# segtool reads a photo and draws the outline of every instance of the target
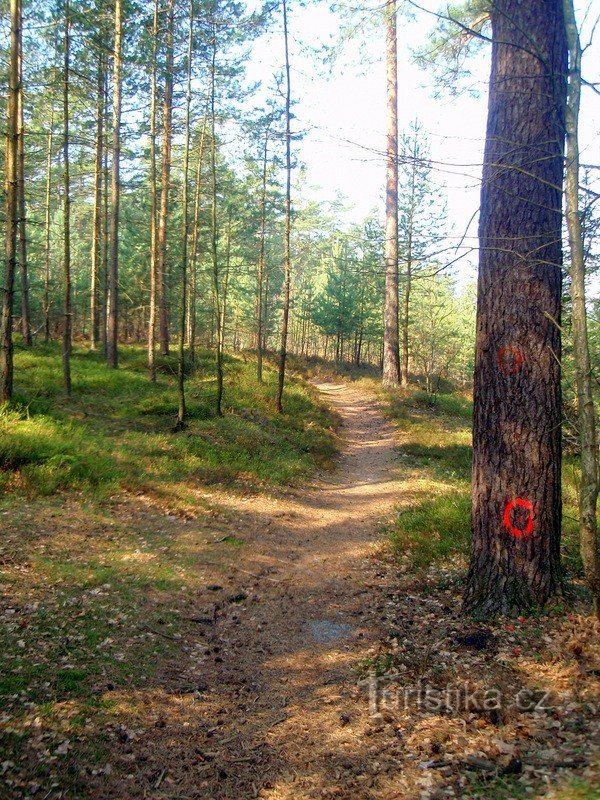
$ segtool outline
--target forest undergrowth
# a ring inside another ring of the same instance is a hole
[[[319,785],[327,797],[342,784],[340,797],[367,798],[377,784],[387,798],[395,784],[400,797],[598,800],[597,733],[598,629],[586,610],[573,529],[567,525],[564,554],[571,588],[563,606],[516,620],[479,622],[460,615],[460,599],[468,546],[469,430],[471,407],[466,395],[424,395],[419,389],[383,394],[370,370],[343,370],[293,359],[284,415],[276,415],[273,402],[276,374],[268,368],[264,385],[257,385],[253,358],[228,356],[224,417],[214,416],[212,360],[202,353],[189,380],[190,423],[185,432],[173,433],[176,410],[174,362],[161,359],[157,386],[148,384],[142,348],[125,348],[120,370],[107,372],[100,357],[81,349],[74,353],[74,393],[69,405],[62,400],[59,351],[52,347],[17,353],[20,365],[15,401],[3,411],[0,444],[2,525],[0,595],[0,744],[5,755],[0,770],[1,797],[94,798],[112,796],[108,787],[129,787],[130,797],[172,798],[182,785],[197,792],[214,773],[215,797],[234,797],[227,787],[245,785],[246,770],[266,775],[261,797],[277,798],[285,736],[274,748],[271,763],[235,744],[253,720],[262,737],[261,716],[237,709],[235,641],[249,651],[249,664],[267,665],[268,625],[282,607],[286,621],[307,601],[285,594],[296,559],[319,552],[304,544],[304,515],[318,524],[319,506],[304,505],[316,478],[332,466],[341,445],[338,418],[303,376],[339,386],[341,376],[369,404],[375,392],[397,431],[389,489],[396,508],[379,532],[380,545],[356,585],[347,579],[345,601],[358,604],[360,638],[326,645],[325,655],[348,664],[349,674],[329,686],[331,705],[314,707],[315,727],[349,739],[351,767],[340,765],[318,747],[297,756],[307,759],[304,781],[329,767],[341,770],[339,782],[324,770]],[[394,682],[400,673],[408,686],[496,688],[507,699],[522,691],[537,701],[550,691],[549,710],[461,707],[442,714],[421,706],[370,713],[360,682],[372,676]],[[566,460],[565,513],[573,516],[576,472]],[[187,665],[205,647],[206,678],[190,678]],[[195,755],[172,755],[186,747],[192,729],[199,745]],[[314,596],[320,605],[333,601],[322,586]],[[342,503],[334,484],[330,501]],[[299,702],[298,724],[307,717]],[[343,541],[330,543],[343,554]]]

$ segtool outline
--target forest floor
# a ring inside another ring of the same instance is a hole
[[[184,505],[142,490],[120,492],[91,508],[76,496],[44,497],[3,509],[11,531],[4,551],[3,618],[21,658],[19,669],[5,674],[0,797],[187,800],[191,798],[293,800],[334,797],[349,800],[552,797],[567,800],[600,798],[599,735],[600,628],[576,606],[549,615],[483,625],[460,617],[460,586],[455,565],[422,571],[400,561],[390,548],[385,525],[423,500],[423,485],[416,482],[401,457],[411,450],[371,389],[359,384],[319,381],[318,390],[340,419],[341,452],[335,467],[308,485],[264,491],[200,484],[189,487]]]

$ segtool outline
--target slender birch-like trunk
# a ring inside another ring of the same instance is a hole
[[[202,168],[204,159],[205,141],[205,135],[208,115],[205,113],[202,126],[196,170],[196,178],[194,208],[194,218],[191,241],[191,258],[189,288],[188,319],[188,334],[189,358],[192,365],[195,361],[196,333],[196,308],[197,286],[197,259],[201,197],[202,189]]]
[[[160,351],[162,355],[169,355],[169,326],[167,280],[167,239],[172,139],[173,86],[174,28],[174,0],[169,0],[167,12],[168,17],[167,22],[165,71],[165,84],[163,110],[162,176],[157,247],[157,282],[158,320]]]
[[[104,55],[100,54],[98,61],[97,78],[96,131],[95,152],[94,185],[93,226],[91,257],[90,312],[90,347],[95,350],[98,345],[100,324],[99,315],[98,289],[99,281],[99,269],[101,253],[102,219],[102,186],[104,102],[105,66]]]
[[[386,17],[387,106],[388,112],[387,143],[386,212],[385,239],[385,283],[383,377],[383,385],[389,387],[397,386],[399,382],[399,336],[398,291],[399,286],[398,267],[398,129],[397,94],[398,88],[397,63],[396,0],[387,0],[385,13]]]
[[[13,386],[13,360],[12,315],[14,285],[17,257],[18,201],[18,104],[19,80],[18,61],[21,17],[20,0],[10,0],[10,37],[6,137],[6,201],[5,266],[2,300],[2,316],[0,326],[0,402],[6,402],[11,399]]]
[[[194,0],[190,0],[189,13],[189,28],[187,58],[187,73],[185,109],[182,202],[182,219],[181,298],[180,323],[178,349],[178,414],[176,426],[176,430],[182,430],[186,425],[185,378],[185,349],[188,260],[188,242],[189,230],[188,207],[189,158],[190,144],[190,123],[192,92],[192,68],[194,17]]]
[[[71,350],[72,299],[71,278],[70,218],[70,135],[69,131],[70,119],[69,99],[70,71],[70,29],[71,25],[69,0],[65,0],[65,13],[63,83],[63,156],[64,178],[63,233],[64,242],[63,247],[63,335],[62,344],[63,386],[65,395],[70,398],[71,392],[71,368],[70,364]]]
[[[116,369],[118,365],[118,310],[119,232],[120,202],[120,170],[122,83],[122,53],[123,15],[122,0],[115,0],[114,33],[113,94],[113,156],[111,174],[111,195],[112,201],[110,219],[110,232],[108,280],[107,323],[107,365]]]
[[[25,134],[24,111],[24,90],[23,77],[22,4],[20,10],[20,28],[18,61],[19,81],[18,104],[18,164],[19,248],[20,283],[21,293],[21,322],[22,342],[24,346],[28,347],[32,345],[29,287],[27,244],[27,228],[25,188]]]
[[[285,77],[286,81],[285,100],[285,146],[286,156],[285,160],[286,168],[285,214],[284,229],[284,260],[283,305],[280,357],[276,406],[278,412],[282,413],[287,354],[289,317],[291,290],[291,83],[288,32],[287,0],[282,0],[285,60]]]
[[[150,284],[149,311],[147,352],[149,377],[151,383],[156,383],[156,366],[155,362],[156,334],[157,288],[158,279],[157,272],[157,206],[156,131],[157,77],[159,0],[155,0],[152,31],[152,68],[150,110],[150,133],[149,150],[150,168],[149,172],[150,194]]]
[[[222,416],[223,378],[222,339],[221,332],[222,328],[219,267],[218,256],[218,222],[217,213],[218,209],[216,155],[215,97],[215,87],[217,42],[217,31],[216,22],[213,21],[213,34],[210,76],[210,109],[211,131],[211,165],[212,193],[211,216],[211,247],[213,302],[216,328],[216,375],[217,379],[216,412],[218,416]]]
[[[257,273],[257,293],[256,300],[257,332],[257,378],[259,383],[263,383],[263,327],[264,319],[263,294],[265,265],[266,219],[267,182],[268,148],[270,125],[268,122],[265,129],[263,150],[262,171],[260,230],[259,253]]]
[[[583,236],[579,206],[579,179],[580,163],[578,133],[581,87],[581,47],[574,9],[573,0],[563,0],[569,56],[569,73],[566,116],[566,163],[565,208],[569,242],[572,310],[572,322],[581,453],[581,479],[579,489],[579,504],[580,550],[586,579],[593,598],[595,612],[600,618],[600,555],[598,547],[597,504],[599,487],[598,464],[598,452],[592,370],[589,347],[586,307],[585,266]]]
[[[50,295],[51,273],[51,250],[50,246],[51,236],[51,207],[52,173],[53,136],[54,118],[54,104],[52,99],[50,121],[50,128],[48,133],[46,161],[45,215],[45,247],[44,258],[45,256],[43,309],[44,317],[44,340],[46,344],[50,341]]]

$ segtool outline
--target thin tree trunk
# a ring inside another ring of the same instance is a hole
[[[581,88],[581,48],[573,4],[573,0],[563,0],[569,56],[569,74],[566,119],[566,169],[565,208],[570,250],[570,265],[573,333],[581,455],[581,478],[579,490],[580,536],[580,550],[586,579],[593,598],[595,614],[600,617],[600,559],[597,534],[598,467],[598,452],[596,428],[595,407],[592,384],[592,372],[587,325],[585,279],[585,264],[582,227],[579,209],[579,170],[580,166],[578,128]]]
[[[123,17],[122,0],[115,0],[114,33],[113,94],[113,155],[111,175],[111,194],[112,202],[110,220],[109,267],[108,278],[107,325],[107,365],[116,369],[118,365],[118,308],[119,234],[120,198],[120,168],[122,83],[122,54]]]
[[[91,258],[90,313],[90,347],[95,350],[98,344],[100,324],[99,319],[98,287],[99,267],[101,254],[102,216],[102,182],[103,148],[104,96],[105,72],[104,55],[100,54],[98,61],[97,84],[96,131],[95,154],[94,187],[93,227]]]
[[[50,247],[51,235],[51,199],[52,181],[51,177],[52,167],[53,134],[54,120],[54,104],[52,99],[51,108],[50,127],[48,135],[46,173],[45,210],[45,260],[44,283],[43,314],[44,312],[44,340],[47,344],[50,340],[50,294],[51,272],[51,251]]]
[[[104,126],[105,130],[103,176],[103,233],[101,289],[100,294],[102,305],[100,312],[100,331],[103,356],[107,355],[108,291],[109,256],[110,245],[109,236],[109,201],[110,187],[109,142],[110,126],[109,103],[109,78],[107,70],[105,77],[105,93]]]
[[[189,29],[187,59],[187,70],[184,152],[183,156],[182,219],[182,247],[181,278],[182,284],[179,337],[178,348],[178,415],[176,429],[181,431],[186,425],[185,382],[185,348],[188,259],[188,242],[189,230],[188,207],[189,156],[190,144],[190,118],[192,93],[191,88],[192,72],[194,14],[194,0],[190,0],[189,13]]]
[[[409,248],[407,256],[404,291],[403,298],[402,331],[402,353],[401,376],[401,384],[405,389],[408,385],[409,379],[409,333],[410,311],[410,300],[412,284],[412,242],[409,237]]]
[[[386,7],[387,108],[388,112],[387,145],[386,212],[385,239],[385,266],[386,270],[385,291],[384,326],[383,383],[386,387],[398,386],[399,374],[398,265],[398,133],[397,94],[398,86],[397,67],[396,0],[387,0]]]
[[[156,382],[155,346],[156,336],[157,285],[158,281],[157,268],[157,195],[156,172],[156,114],[157,92],[157,69],[159,0],[155,0],[154,7],[152,35],[152,67],[150,110],[150,138],[149,145],[150,173],[149,178],[150,192],[150,290],[147,352],[149,377],[151,384]]]
[[[173,84],[173,58],[174,0],[169,0],[166,43],[165,82],[163,114],[162,175],[161,195],[157,249],[157,291],[159,326],[159,337],[160,351],[162,355],[169,355],[169,324],[167,282],[167,240],[172,138]]]
[[[524,4],[518,0],[496,0],[491,11],[493,35],[492,66],[479,232],[480,248],[474,402],[473,547],[464,608],[479,614],[508,613],[543,605],[560,591],[561,464],[560,320],[562,275],[561,212],[567,62],[562,0],[551,0],[543,4]]]
[[[0,402],[6,402],[11,399],[13,386],[13,361],[12,316],[14,285],[17,257],[18,199],[18,109],[19,75],[18,62],[21,33],[21,7],[20,0],[10,0],[10,11],[9,88],[7,102],[6,154],[6,200],[5,269],[2,302],[2,316],[0,330]]]
[[[212,189],[211,224],[211,248],[212,268],[213,300],[216,329],[216,373],[217,381],[216,412],[218,416],[222,416],[223,379],[221,321],[221,306],[219,280],[219,265],[218,261],[217,194],[216,149],[215,124],[215,88],[217,35],[216,22],[213,21],[213,37],[210,76],[211,74],[210,101],[211,129],[211,167]],[[213,15],[217,9],[213,8]]]
[[[226,331],[227,307],[230,273],[231,238],[232,218],[231,209],[228,213],[227,240],[225,259],[225,274],[223,282],[222,301],[220,346],[222,352],[224,352]],[[234,345],[233,349],[235,349],[235,336],[234,339]]]
[[[283,305],[280,358],[276,407],[280,414],[283,410],[283,396],[287,355],[288,333],[291,285],[291,85],[288,34],[287,0],[282,0],[285,59],[285,71],[286,83],[285,106],[286,129],[285,133],[286,155],[286,182],[285,205],[284,238],[284,260]]]
[[[188,315],[188,331],[189,357],[192,365],[195,361],[196,331],[196,308],[197,286],[197,259],[199,228],[200,209],[202,186],[202,169],[204,158],[206,124],[207,126],[207,114],[205,113],[202,126],[196,172],[196,180],[194,206],[194,220],[192,233],[191,248],[190,289]]]
[[[263,347],[262,343],[263,335],[263,293],[265,262],[266,224],[267,173],[268,157],[269,124],[266,124],[263,151],[262,175],[261,204],[259,255],[257,274],[257,296],[256,300],[257,332],[257,378],[259,383],[263,383]]]
[[[71,327],[72,321],[70,227],[70,208],[71,202],[70,193],[69,112],[70,30],[71,25],[69,0],[65,0],[64,64],[63,87],[63,151],[64,185],[63,228],[64,246],[63,267],[64,283],[63,294],[64,312],[62,351],[63,373],[63,384],[65,395],[70,398],[71,392],[71,370],[70,366],[71,348]]]
[[[187,334],[190,351],[190,359],[193,364],[195,357],[196,317],[197,275],[197,257],[199,230],[201,196],[202,188],[202,172],[207,115],[205,114],[203,121],[199,150],[196,167],[193,225],[191,243],[191,270],[189,284],[188,323],[188,330]]]
[[[269,283],[270,275],[268,271],[267,271],[264,277],[264,296],[263,307],[264,311],[263,313],[264,317],[263,326],[263,342],[262,346],[263,350],[263,354],[268,351],[269,327],[270,323],[269,314]]]
[[[415,207],[416,173],[416,139],[413,145],[410,196],[409,200],[410,208],[408,223],[408,231],[405,282],[403,298],[402,331],[402,349],[401,382],[402,387],[408,387],[409,379],[409,334],[410,312],[410,300],[412,284],[413,250],[413,231]]]
[[[23,60],[22,25],[22,4],[20,8],[20,21],[19,52],[18,56],[19,66],[18,119],[18,178],[19,234],[19,252],[21,303],[21,321],[22,343],[29,348],[32,344],[29,292],[29,283],[27,253],[27,232],[25,186],[25,136],[24,111]]]

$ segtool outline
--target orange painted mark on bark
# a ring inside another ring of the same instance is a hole
[[[509,532],[516,537],[523,537],[531,535],[534,529],[533,510],[533,503],[527,499],[521,498],[517,498],[506,504],[503,515],[503,521],[504,525]],[[515,522],[520,523],[522,527],[517,526]]]
[[[505,375],[513,375],[518,373],[521,369],[524,362],[524,358],[522,352],[516,347],[508,345],[503,347],[498,350],[497,357],[498,365],[501,371]]]

